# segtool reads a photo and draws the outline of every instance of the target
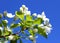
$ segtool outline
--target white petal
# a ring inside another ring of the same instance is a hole
[[[9,38],[9,40],[13,40],[14,36],[12,35],[10,35]]]
[[[47,18],[43,18],[43,20],[49,22],[49,19]]]
[[[7,30],[11,32],[12,31],[7,25]]]
[[[36,29],[33,29],[33,32],[36,33],[38,32],[38,29],[34,28]]]
[[[29,37],[30,40],[33,40],[34,38],[31,34]]]
[[[46,26],[45,27],[45,31],[48,33],[50,33],[52,28],[50,28]]]
[[[0,30],[3,30],[2,26],[1,28],[0,26]]]
[[[46,18],[46,17],[44,12],[42,12],[41,16],[42,14],[42,18]]]
[[[21,7],[20,6],[20,11],[23,12],[23,8]]]
[[[37,13],[35,13],[31,15],[36,16],[37,16]]]
[[[45,20],[44,23],[44,25],[48,26],[49,24],[49,20]]]
[[[45,24],[42,24],[38,25],[38,27],[43,27],[44,25]]]
[[[37,18],[41,18],[43,17],[39,14],[38,13]]]
[[[25,15],[30,15],[31,13],[31,11],[26,11]]]
[[[27,6],[23,5],[22,4],[22,8],[25,8]]]
[[[8,23],[8,20],[3,20],[7,22],[5,23]]]
[[[27,6],[26,8],[25,8],[27,12],[28,10]]]
[[[12,18],[16,15],[12,15],[12,13],[7,13],[7,17],[10,18]]]
[[[50,25],[49,23],[49,27],[52,27],[51,23]]]

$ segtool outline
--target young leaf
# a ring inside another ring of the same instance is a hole
[[[30,28],[29,32],[33,37],[34,35],[32,28],[31,30]]]
[[[42,23],[43,22],[41,18],[38,18],[34,20],[33,23],[38,25]]]
[[[33,23],[33,21],[26,21],[26,26],[31,26]]]
[[[32,21],[32,16],[28,15],[26,15],[26,21]]]
[[[2,23],[5,28],[7,25],[6,21],[4,20],[2,20]]]
[[[20,11],[16,11],[16,16],[22,20],[24,20],[24,14],[21,12]]]
[[[15,28],[19,26],[19,24],[13,24],[9,27],[11,28]]]
[[[38,33],[46,38],[47,38],[47,36],[44,30],[45,29],[43,29],[39,27],[38,28]]]

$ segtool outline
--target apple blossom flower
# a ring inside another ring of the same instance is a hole
[[[16,15],[12,15],[12,13],[7,13],[7,17],[10,18],[12,18]]]
[[[21,8],[20,6],[20,10],[22,13],[26,13],[27,10],[28,12],[28,8],[24,5],[23,4]]]
[[[44,27],[45,31],[47,35],[51,32],[52,28],[45,26]]]
[[[8,23],[8,20],[5,19],[4,21],[7,23]]]
[[[36,33],[38,32],[38,29],[34,28],[36,29],[33,29],[33,32]]]
[[[1,28],[0,26],[0,30],[3,30],[2,26]]]
[[[46,17],[45,13],[43,11],[41,15],[42,19],[45,19]]]
[[[11,36],[8,36],[9,40],[13,40],[14,36],[13,35],[9,35]]]
[[[25,11],[27,12],[23,15],[31,15],[31,11]]]
[[[36,16],[37,16],[37,13],[34,13],[31,15]]]
[[[41,18],[43,17],[39,14],[38,13],[37,18]]]
[[[7,25],[7,30],[11,32],[12,31]]]
[[[33,40],[34,38],[31,34],[29,37],[30,40]]]

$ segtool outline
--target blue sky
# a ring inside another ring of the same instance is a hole
[[[14,14],[16,10],[20,10],[19,9],[23,4],[27,6],[32,13],[42,13],[40,12],[44,11],[46,15],[50,20],[50,24],[51,23],[53,27],[51,28],[53,29],[51,33],[48,35],[48,39],[43,38],[45,37],[39,36],[37,39],[37,43],[60,43],[60,38],[59,40],[60,36],[60,26],[59,28],[60,24],[60,19],[59,21],[60,17],[60,0],[0,0],[0,13],[4,13],[2,12],[5,11],[5,10]],[[25,42],[23,43],[31,43],[31,42],[27,40],[26,42],[24,41],[26,40],[22,40]]]

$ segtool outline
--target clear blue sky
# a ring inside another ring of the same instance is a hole
[[[14,14],[16,10],[20,10],[18,9],[23,5],[21,4],[25,4],[33,14],[34,13],[36,12],[37,13],[42,13],[40,12],[44,11],[46,15],[50,20],[51,25],[52,23],[53,28],[51,29],[53,29],[51,33],[48,35],[48,39],[43,38],[45,37],[39,36],[37,39],[37,43],[60,43],[60,0],[0,0],[0,13],[4,13],[2,12],[6,10],[9,12],[13,13]],[[30,43],[32,42],[28,41],[24,42],[26,41],[24,40],[23,39],[24,43]]]

